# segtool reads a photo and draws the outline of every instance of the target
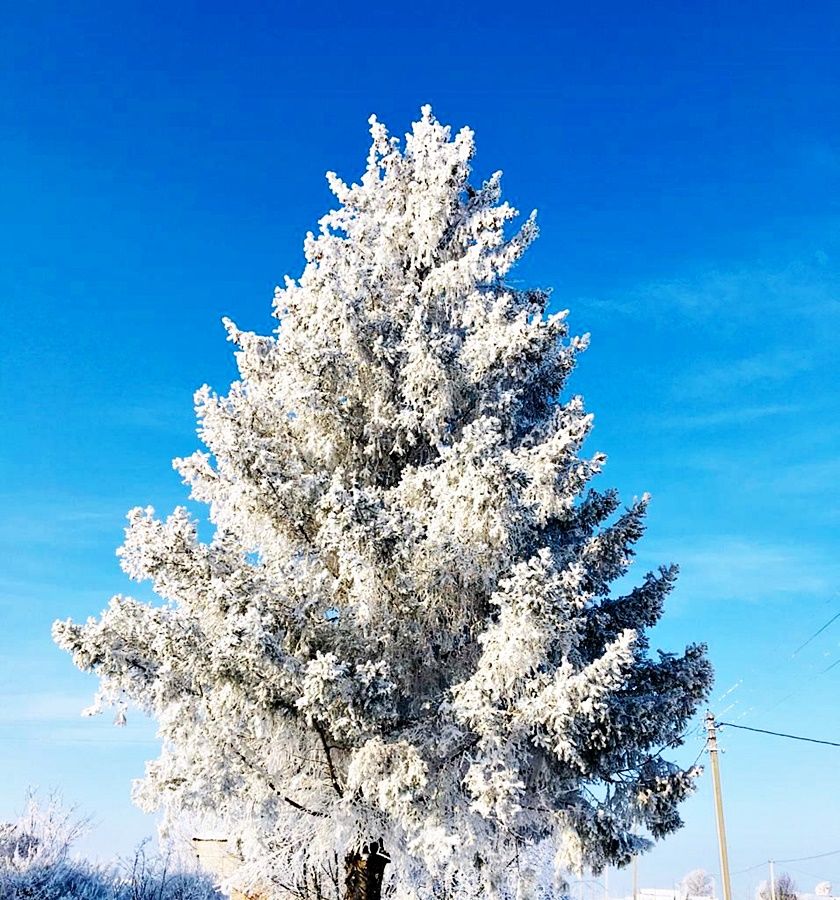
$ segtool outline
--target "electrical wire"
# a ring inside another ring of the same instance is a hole
[[[840,849],[810,856],[796,858],[782,859],[776,859],[772,860],[773,864],[780,863],[787,863],[804,861],[816,859],[820,859],[840,854]],[[763,861],[754,865],[731,873],[732,876],[744,874],[767,866],[769,861]]]
[[[769,706],[765,703],[760,702],[744,711],[739,718],[754,714],[757,709],[764,713],[771,711],[789,700],[798,694],[815,679],[826,673],[840,664],[840,660],[838,660],[821,670],[806,676],[793,690],[787,692]],[[840,610],[803,642],[786,658],[788,662],[793,659],[807,646],[821,634],[840,617]]]
[[[715,722],[717,728],[729,727],[764,734],[829,746],[840,747],[840,743],[826,740],[812,738],[745,726],[727,722]],[[773,863],[785,864],[820,859],[840,855],[840,849],[822,853],[796,858],[773,859]],[[764,867],[768,862],[762,862],[752,866],[732,872],[733,876],[745,874]]]
[[[840,611],[839,611],[815,632],[805,641],[792,652],[791,659],[795,656],[831,625],[835,621],[840,617]]]
[[[796,858],[772,860],[775,863],[787,863],[804,861],[823,858],[840,854],[840,849],[829,851],[829,852],[808,856]]]
[[[754,865],[731,873],[732,876],[735,876],[747,873],[766,866],[768,862],[762,862]]]
[[[815,679],[833,669],[840,664],[840,658],[826,667],[808,676],[793,690],[784,695],[770,706],[760,706],[759,708],[763,713],[767,713],[773,710],[801,692]],[[791,659],[798,650],[805,646],[805,643],[791,655]],[[821,630],[828,626],[826,625]]]
[[[718,727],[728,727],[781,737],[807,742],[837,747],[840,747],[840,742],[831,741],[806,737],[756,728],[725,722],[716,723]]]
[[[798,875],[804,875],[818,882],[822,880],[834,881],[836,879],[830,876],[826,877],[824,873],[819,875],[815,873],[806,871],[790,866],[786,866],[787,870],[795,873]]]
[[[705,751],[707,750],[708,744],[708,740],[706,740],[696,758],[692,764],[689,768],[689,770],[695,767]]]

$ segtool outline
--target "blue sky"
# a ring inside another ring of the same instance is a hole
[[[443,121],[476,129],[478,178],[502,167],[507,197],[525,211],[538,207],[542,236],[515,274],[523,283],[549,286],[577,332],[591,331],[592,343],[570,385],[597,415],[591,446],[610,455],[603,483],[619,486],[626,499],[649,490],[655,497],[637,568],[680,561],[683,577],[655,640],[667,649],[706,639],[718,671],[714,707],[721,720],[840,741],[838,702],[840,637],[840,619],[798,653],[794,650],[840,609],[838,589],[838,298],[840,294],[840,8],[830,3],[790,4],[547,4],[356,7],[302,4],[100,4],[19,3],[5,10],[0,33],[0,299],[4,336],[0,380],[4,408],[0,472],[0,820],[21,805],[26,785],[57,786],[100,824],[84,847],[102,856],[125,852],[154,825],[129,805],[129,784],[155,750],[152,727],[134,716],[125,730],[77,716],[95,687],[49,641],[52,619],[96,615],[115,591],[130,590],[114,559],[127,508],[142,503],[167,511],[185,498],[169,459],[195,449],[191,394],[204,381],[224,390],[234,373],[219,318],[229,314],[241,327],[267,330],[273,285],[302,269],[302,237],[332,202],[323,177],[328,168],[352,180],[363,166],[371,111],[402,134],[426,101]],[[732,869],[840,849],[838,750],[730,730],[721,735]],[[717,870],[709,779],[685,808],[686,828],[639,863],[641,884],[668,886],[694,866]],[[840,855],[787,866],[804,890],[823,877],[840,883]],[[734,876],[737,897],[745,899],[762,873],[758,869]],[[694,734],[678,757],[691,763],[703,746]],[[612,873],[614,891],[628,888],[627,873]]]

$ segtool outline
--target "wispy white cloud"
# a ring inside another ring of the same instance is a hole
[[[113,726],[113,713],[106,709],[101,716],[87,718],[82,716],[82,710],[90,706],[92,699],[92,690],[78,693],[58,690],[38,690],[0,693],[0,744],[12,741],[37,745],[82,743],[96,745],[155,744],[159,742],[155,736],[156,725],[139,710],[129,711],[129,727],[122,729]]]
[[[51,604],[57,600],[67,604],[75,605],[96,602],[106,602],[113,592],[108,588],[86,587],[67,584],[59,579],[62,573],[57,569],[55,573],[56,580],[52,581],[43,577],[43,565],[40,578],[30,577],[12,578],[0,575],[0,604],[18,604],[31,610],[34,604]]]
[[[138,429],[144,433],[152,431],[177,436],[195,436],[196,424],[193,399],[192,394],[184,393],[177,396],[162,398],[145,403],[131,403],[114,408],[110,414],[114,421],[120,425]]]
[[[107,533],[119,533],[123,523],[125,510],[119,510],[113,502],[84,498],[76,498],[13,496],[0,496],[0,502],[6,511],[0,522],[0,544],[31,547],[59,543],[63,546],[85,546],[98,541]]]
[[[733,535],[662,542],[645,548],[639,559],[641,565],[673,559],[681,565],[680,594],[697,600],[758,602],[774,599],[805,599],[830,596],[837,592],[840,573],[840,561],[821,548],[803,544],[798,546],[761,541]]]
[[[763,385],[776,385],[813,368],[815,364],[814,355],[806,348],[795,350],[777,347],[761,353],[707,365],[698,371],[692,371],[676,381],[673,386],[673,393],[680,397],[692,397],[715,396],[727,391]]]
[[[685,470],[713,476],[723,483],[737,483],[740,492],[759,493],[769,496],[783,496],[788,500],[798,495],[808,495],[809,503],[813,503],[813,494],[820,494],[827,506],[840,500],[840,453],[807,453],[782,441],[775,449],[775,453],[766,453],[759,466],[754,460],[735,456],[724,446],[716,453],[707,448],[686,452],[680,456],[679,465]],[[827,438],[836,435],[836,431],[828,428],[824,431]],[[820,508],[811,506],[816,511]]]
[[[840,497],[837,492],[840,487],[840,454],[829,458],[819,458],[805,459],[783,466],[765,468],[760,472],[750,472],[745,479],[745,487],[776,495],[791,496],[805,494],[809,495],[820,494],[827,503],[836,502]]]
[[[725,408],[706,411],[691,411],[676,413],[659,412],[655,420],[660,427],[675,429],[699,429],[738,425],[746,425],[762,419],[775,418],[799,413],[802,407],[792,404],[770,404],[735,408]]]
[[[59,691],[50,692],[13,692],[0,694],[0,725],[17,725],[27,723],[52,723],[77,720],[81,714],[81,710],[90,704],[90,692],[84,694]]]
[[[754,317],[759,312],[765,315],[774,315],[786,311],[811,319],[836,321],[840,314],[840,269],[832,255],[821,249],[813,249],[808,256],[795,258],[779,266],[757,261],[729,269],[697,267],[693,272],[663,278],[630,287],[605,298],[584,300],[587,305],[606,308],[613,312],[638,316],[642,310],[656,316],[680,316],[695,320],[718,319],[723,312],[730,324]]]

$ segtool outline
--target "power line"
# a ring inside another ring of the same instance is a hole
[[[759,708],[765,713],[772,711],[785,702],[798,694],[816,678],[826,673],[840,665],[840,658],[824,668],[808,676],[796,687],[791,691],[784,695],[770,706],[760,706]],[[835,617],[820,630],[821,632],[832,621],[840,615],[840,612]],[[803,643],[791,656],[792,659],[797,651],[806,645]],[[814,635],[806,644],[817,635]]]
[[[781,705],[804,689],[810,682],[834,668],[840,664],[840,659],[825,668],[808,676],[797,686],[792,690],[786,693],[769,706],[765,703],[758,702],[741,714],[740,718],[754,714],[757,708],[762,712],[767,712]],[[789,656],[785,658],[788,663],[798,655],[800,651],[808,645],[831,625],[840,618],[840,610],[827,621],[794,650]],[[750,673],[755,674],[757,667],[753,667]]]
[[[716,724],[720,727],[728,727],[792,739],[807,742],[837,747],[840,747],[840,742],[830,741],[777,732],[763,729],[734,724],[734,723],[721,722]]]
[[[816,859],[820,859],[840,854],[840,849],[810,856],[795,858],[773,860],[774,863],[786,863],[805,861]],[[767,861],[763,861],[759,863],[732,873],[734,875],[741,875],[767,866]]]
[[[790,866],[786,866],[787,870],[791,871],[799,875],[804,875],[818,882],[823,879],[828,880],[835,880],[830,875],[827,879],[824,874],[816,874],[816,873],[803,870]]]
[[[788,863],[818,859],[840,854],[840,849],[839,849],[828,852],[804,857],[785,859],[774,860],[774,862],[783,863]]]
[[[696,758],[692,764],[689,768],[689,770],[694,768],[696,766],[703,754],[706,750],[708,745],[708,741],[705,741],[701,749]]]
[[[795,656],[825,630],[835,621],[840,617],[840,611],[839,611],[816,631],[809,638],[793,651],[791,658]]]
[[[764,868],[767,864],[766,860],[762,862],[746,868],[737,871],[731,874],[738,875],[753,871],[760,868]]]

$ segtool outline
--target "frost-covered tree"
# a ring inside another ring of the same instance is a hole
[[[684,877],[681,882],[682,893],[684,897],[714,897],[714,892],[712,878],[706,870],[699,868],[690,871]]]
[[[773,885],[767,880],[760,883],[757,893],[757,900],[798,900],[798,891],[795,881],[789,873],[783,872],[777,876]]]
[[[93,864],[70,853],[73,844],[88,829],[88,820],[79,818],[74,809],[67,809],[55,794],[44,804],[32,794],[24,811],[14,822],[0,824],[0,899],[5,900],[224,900],[208,877],[184,866],[169,849],[163,854],[148,854],[142,843],[133,858],[118,865]]]
[[[537,234],[534,215],[509,232],[517,211],[500,199],[500,174],[474,188],[469,180],[474,135],[466,128],[454,136],[425,109],[403,145],[371,118],[372,145],[362,180],[350,186],[328,173],[337,206],[306,239],[304,274],[275,292],[276,333],[262,337],[225,322],[241,374],[224,397],[204,386],[195,399],[205,451],[174,462],[195,500],[208,505],[214,536],[204,543],[185,508],[160,521],[149,508],[131,511],[120,560],[131,578],[151,581],[161,606],[116,596],[98,620],[56,623],[55,641],[101,680],[96,706],[136,704],[157,719],[164,748],[134,792],[143,809],[164,808],[167,817],[212,815],[238,842],[244,862],[237,882],[286,895],[422,898],[468,895],[550,897],[554,870],[622,863],[681,824],[677,809],[697,774],[664,760],[660,752],[675,743],[711,685],[704,646],[650,656],[645,631],[657,621],[677,573],[673,566],[647,574],[636,589],[615,593],[610,586],[627,571],[649,502],[645,496],[621,512],[615,492],[589,489],[605,458],[581,451],[593,419],[564,385],[587,338],[569,338],[564,313],[547,314],[547,292],[514,287],[507,275]]]
[[[818,883],[815,887],[814,891],[817,896],[821,896],[828,897],[832,895],[832,885],[830,881],[825,881],[825,880]]]

